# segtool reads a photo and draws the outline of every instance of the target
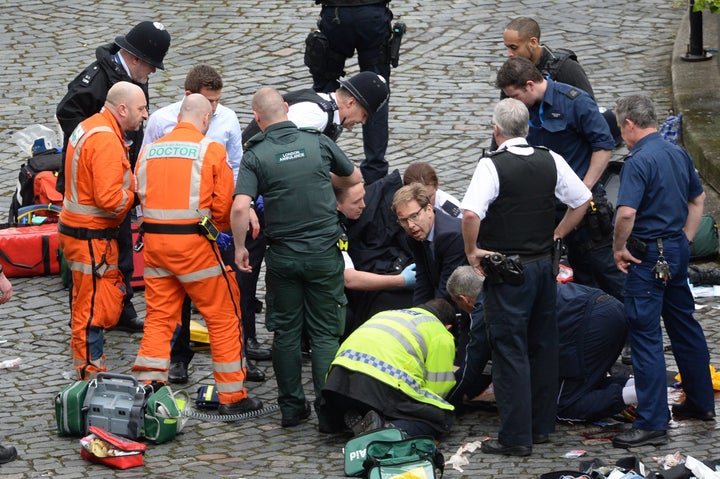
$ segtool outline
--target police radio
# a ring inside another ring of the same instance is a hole
[[[396,22],[392,29],[392,35],[390,41],[390,49],[389,47],[390,54],[389,54],[392,67],[397,67],[399,62],[400,51],[400,47],[403,35],[406,31],[406,27],[405,23],[401,22]]]

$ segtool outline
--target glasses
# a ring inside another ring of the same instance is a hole
[[[422,207],[416,212],[406,218],[397,218],[397,222],[402,226],[407,226],[411,222],[417,225],[419,220],[420,213],[427,207],[425,206],[423,207]]]

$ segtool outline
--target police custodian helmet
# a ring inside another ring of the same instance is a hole
[[[165,28],[163,24],[158,22],[142,21],[135,26],[124,36],[119,36],[115,38],[115,44],[145,62],[159,69],[164,69],[163,60],[169,48],[171,40],[170,34]]]
[[[365,71],[357,74],[346,80],[339,80],[340,85],[351,93],[363,107],[367,112],[370,118],[387,103],[389,96],[389,89],[387,83],[383,77],[375,72]]]

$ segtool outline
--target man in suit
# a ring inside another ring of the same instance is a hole
[[[446,281],[457,266],[468,263],[464,253],[461,219],[443,214],[436,214],[425,186],[419,183],[412,183],[399,189],[393,197],[392,209],[397,216],[398,222],[412,239],[408,243],[416,262],[416,282],[413,303],[420,304],[435,298],[451,299],[446,290]]]

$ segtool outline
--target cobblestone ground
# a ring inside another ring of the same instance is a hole
[[[394,14],[409,25],[399,67],[392,72],[391,145],[388,154],[392,167],[401,169],[412,160],[432,161],[446,190],[462,197],[482,148],[489,143],[489,118],[499,92],[493,86],[495,72],[506,55],[500,38],[506,21],[524,14],[536,18],[544,29],[543,40],[550,45],[574,48],[589,74],[601,105],[611,106],[618,95],[641,91],[653,95],[662,113],[671,106],[670,62],[674,37],[685,11],[671,7],[673,2],[609,0],[603,2],[450,0],[427,2],[395,0]],[[236,110],[243,125],[251,119],[250,97],[262,85],[272,85],[284,91],[311,85],[303,60],[304,38],[313,27],[318,10],[309,0],[169,1],[164,2],[63,0],[5,0],[0,9],[0,212],[6,212],[23,157],[9,139],[13,131],[38,123],[53,127],[53,112],[70,79],[94,58],[95,46],[110,41],[142,19],[161,20],[172,34],[172,45],[165,61],[166,69],[151,76],[151,111],[180,98],[187,68],[199,62],[214,64],[225,78],[224,104]],[[14,279],[15,298],[2,307],[0,359],[21,357],[20,369],[0,371],[0,441],[17,446],[19,459],[0,467],[0,477],[26,478],[45,477],[210,477],[233,478],[268,477],[343,478],[341,448],[348,437],[319,435],[315,418],[297,428],[280,429],[278,415],[232,424],[191,420],[184,433],[173,442],[148,448],[145,468],[115,471],[81,460],[77,438],[57,437],[52,406],[54,395],[70,380],[72,367],[69,352],[67,293],[57,276]],[[532,457],[520,459],[471,453],[464,473],[450,469],[445,477],[532,477],[551,470],[577,467],[577,460],[562,457],[568,450],[583,449],[610,464],[629,453],[612,447],[607,440],[616,430],[595,425],[560,425],[550,444],[535,446]],[[720,435],[714,423],[688,422],[672,424],[669,445],[632,450],[648,465],[653,457],[679,451],[704,459],[718,456],[714,446]],[[495,413],[479,411],[463,415],[441,447],[448,457],[463,443],[495,435],[499,426]],[[109,331],[105,345],[110,371],[128,373],[138,348],[139,336]],[[719,354],[718,299],[700,299],[698,317],[705,328],[714,360]],[[190,391],[211,382],[209,354],[201,351],[191,365]],[[276,394],[270,363],[261,363],[271,379],[262,384],[248,383],[250,394],[273,404]],[[338,142],[354,160],[361,159],[361,133],[347,131]],[[142,291],[133,299],[140,313],[145,314]],[[261,338],[267,342],[271,339],[261,323]],[[346,67],[349,74],[358,71],[352,60]],[[669,370],[674,367],[671,354],[667,356]],[[311,390],[306,369],[306,391]],[[711,208],[717,214],[715,195]]]

